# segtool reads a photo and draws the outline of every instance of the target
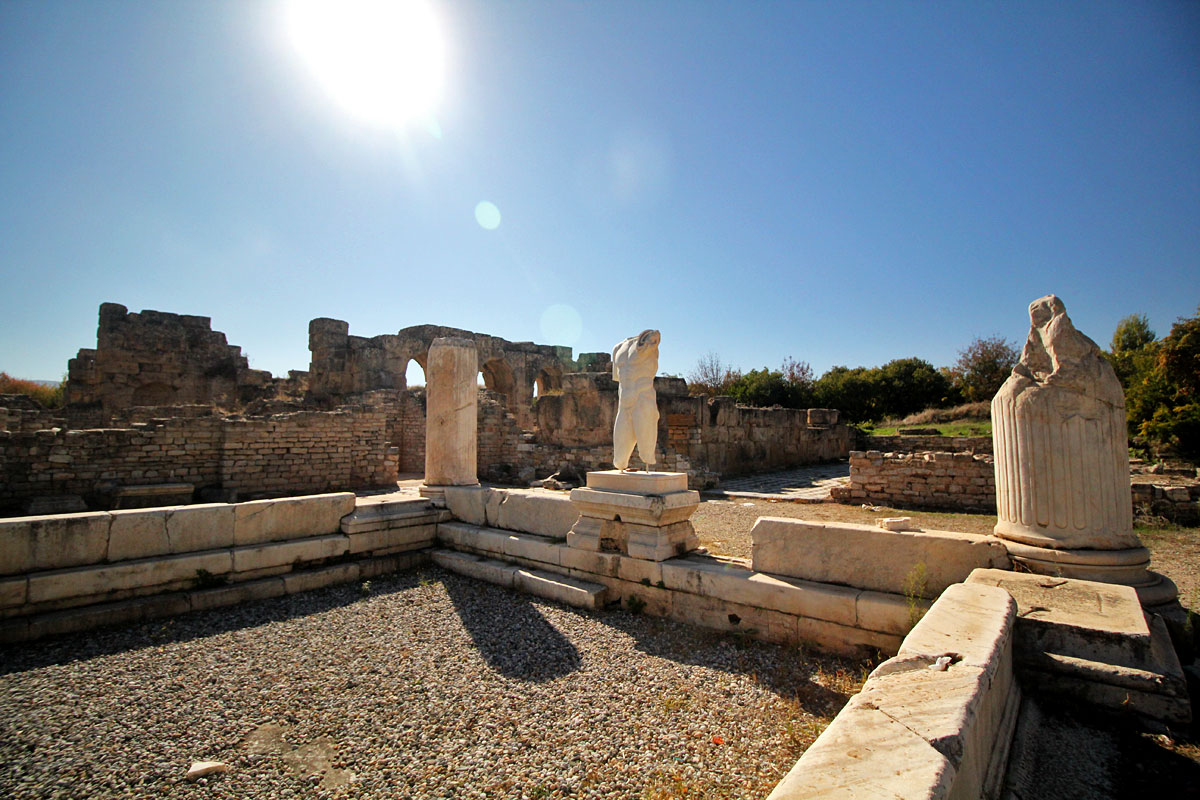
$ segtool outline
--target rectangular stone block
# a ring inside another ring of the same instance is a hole
[[[767,800],[808,800],[815,798],[950,798],[956,772],[951,763],[928,742],[882,712],[853,698],[769,795]]]
[[[607,594],[607,588],[601,585],[565,576],[538,570],[523,570],[516,570],[514,585],[516,589],[571,606],[593,610],[603,607]]]
[[[450,486],[445,488],[445,497],[447,508],[456,520],[473,525],[482,526],[487,524],[486,506],[489,494],[494,490],[479,486],[472,486],[458,487]]]
[[[828,620],[849,626],[856,626],[856,601],[859,591],[852,588],[779,577],[757,572],[709,557],[694,556],[684,559],[675,559],[662,564],[663,580],[667,588],[720,599],[725,601],[775,610],[799,616]]]
[[[444,550],[435,550],[431,555],[434,563],[443,568],[465,576],[511,588],[515,585],[517,568],[509,564],[479,556]]]
[[[125,562],[118,564],[68,569],[30,575],[29,581],[29,602],[34,603],[46,602],[65,598],[103,595],[109,592],[143,588],[199,580],[200,571],[215,576],[227,575],[232,569],[232,556],[228,550],[195,553]]]
[[[0,520],[0,574],[15,574],[43,570],[49,570],[103,562],[107,551],[110,516],[107,512],[82,513],[25,517]]]
[[[281,596],[287,592],[282,578],[276,577],[201,590],[196,590],[189,593],[192,610],[204,610],[239,604]]]
[[[246,502],[235,505],[234,532],[234,544],[239,546],[291,539],[303,538],[339,532],[341,519],[355,511],[355,497],[353,493],[345,492]]]
[[[567,568],[594,575],[616,577],[620,570],[622,557],[614,553],[605,553],[586,550],[568,546],[560,552],[560,565]],[[658,566],[652,562],[636,562],[649,565]],[[640,581],[642,576],[638,576],[635,582]]]
[[[339,534],[335,534],[293,541],[279,542],[236,548],[232,550],[233,572],[245,572],[290,564],[314,562],[347,554],[349,546],[348,536]]]
[[[856,601],[857,627],[902,636],[906,635],[921,618],[932,604],[923,598],[910,598],[894,594],[863,590],[859,592]]]
[[[36,616],[29,620],[28,638],[35,639],[78,632],[108,626],[123,625],[187,613],[191,607],[186,593],[171,593],[167,594],[89,606]]]
[[[681,491],[663,495],[645,495],[587,488],[578,488],[571,491],[570,498],[583,516],[654,526],[664,526],[688,519],[699,504],[699,493],[693,490]]]
[[[167,529],[167,520],[173,510],[168,509],[153,509],[151,510],[120,510],[111,512],[111,520],[108,548],[108,561],[115,562],[170,554],[172,552]]]
[[[560,551],[567,548],[559,543],[552,539],[527,534],[525,535],[510,535],[503,540],[503,554],[509,556],[547,564],[558,565],[560,561]]]
[[[992,567],[1006,569],[1011,565],[1004,545],[993,537],[946,531],[888,531],[866,525],[836,522],[819,523],[793,519],[761,517],[752,529],[753,566],[757,571],[902,595],[913,594],[930,599],[937,597],[946,587],[964,580],[974,569]]]
[[[22,575],[21,577],[0,579],[0,608],[12,608],[20,606],[27,602],[28,592],[28,579]]]
[[[231,547],[234,543],[235,506],[228,504],[203,504],[171,508],[167,517],[167,531],[172,553],[179,554]]]
[[[688,490],[686,473],[661,472],[625,472],[618,470],[606,470],[604,471],[588,471],[586,478],[586,486],[591,489],[647,495],[660,495]]]
[[[505,490],[501,493],[503,498],[497,511],[495,526],[503,529],[536,534],[560,539],[564,539],[579,517],[579,511],[566,495],[537,489],[527,490]]]
[[[322,568],[292,572],[280,577],[286,594],[293,594],[360,580],[361,572],[360,563],[352,562]]]
[[[1150,662],[1152,646],[1151,631],[1134,588],[1127,586],[1051,576],[996,570],[979,570],[969,577],[968,586],[984,588],[997,587],[1015,599],[1021,654],[1036,659],[1040,653],[1049,653],[1117,665],[1140,666]]]
[[[369,552],[382,552],[402,548],[408,548],[432,545],[435,540],[437,526],[432,524],[381,530],[359,533],[347,534],[349,553],[354,554]]]

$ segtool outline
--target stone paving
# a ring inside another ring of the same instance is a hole
[[[811,465],[784,471],[723,479],[715,489],[702,493],[713,496],[764,498],[797,502],[826,502],[830,497],[831,487],[849,484],[849,465],[847,460],[833,463]]]

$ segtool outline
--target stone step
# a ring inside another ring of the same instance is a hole
[[[1013,596],[1018,608],[1013,656],[1023,684],[1032,692],[1057,699],[1069,698],[1085,704],[1137,716],[1152,731],[1164,725],[1187,725],[1192,715],[1184,672],[1161,617],[1144,613],[1134,587],[1023,573],[978,569],[969,576],[967,584],[999,585]]]
[[[539,570],[524,569],[504,561],[448,550],[441,549],[431,552],[434,563],[455,573],[511,588],[571,606],[593,610],[603,607],[607,599],[608,589],[601,585]]]
[[[420,497],[378,501],[366,496],[357,500],[354,512],[341,519],[341,531],[345,533],[359,533],[377,530],[403,527],[443,521],[449,518],[447,512],[435,508],[429,499]]]

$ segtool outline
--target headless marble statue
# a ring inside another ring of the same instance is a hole
[[[618,409],[614,426],[614,464],[618,469],[629,471],[629,461],[636,443],[639,455],[649,471],[656,463],[657,424],[659,417],[653,380],[658,370],[658,349],[661,337],[658,330],[647,330],[635,337],[627,338],[616,346],[612,351],[613,377],[619,382]]]

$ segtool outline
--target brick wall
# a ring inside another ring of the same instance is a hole
[[[395,484],[398,455],[387,439],[387,415],[379,410],[352,407],[331,412],[304,412],[252,419],[209,417],[181,418],[133,424],[126,428],[72,430],[0,431],[0,511],[20,514],[26,502],[36,497],[80,495],[92,509],[111,508],[114,490],[123,486],[191,482],[195,487],[237,491],[242,498],[263,494],[277,495]]]
[[[221,454],[221,419],[209,418],[144,423],[121,429],[47,430],[32,432],[0,432],[0,508],[14,510],[31,498],[71,494],[82,496],[91,508],[108,508],[114,491],[118,486],[186,482],[200,487],[219,483]]]
[[[904,508],[995,513],[995,485],[993,460],[990,455],[943,452],[911,453],[887,453],[874,450],[850,452],[850,484],[832,489],[833,499],[846,503],[875,503]]]
[[[360,409],[328,412],[300,412],[263,418],[224,420],[220,482],[223,488],[240,492],[293,494],[385,485],[396,481],[398,450],[389,446],[386,438],[387,418],[383,411]]]

